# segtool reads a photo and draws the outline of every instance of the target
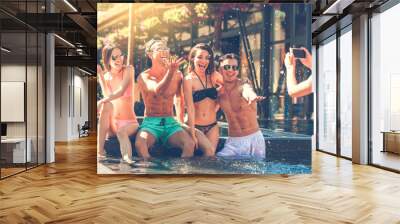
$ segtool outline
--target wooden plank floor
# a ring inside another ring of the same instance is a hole
[[[3,168],[5,167],[1,168],[1,173],[2,177],[6,177],[17,173],[20,172],[24,171],[25,169],[25,167],[21,168],[7,168],[9,167],[5,168]]]
[[[318,152],[313,153],[313,174],[293,176],[183,176],[133,176],[129,175],[101,176],[96,174],[96,141],[94,136],[67,144],[56,144],[56,163],[40,167],[7,179],[0,181],[0,223],[178,223],[375,223],[400,223],[400,175],[369,166],[352,165],[351,162]]]

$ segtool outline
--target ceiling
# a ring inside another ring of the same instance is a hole
[[[55,45],[56,65],[66,65],[79,67],[93,74],[95,73],[96,57],[96,29],[97,23],[96,0],[0,0],[0,18],[2,34],[2,45],[13,51],[7,54],[7,60],[17,61],[24,59],[26,54],[30,58],[36,54],[37,48],[36,40],[31,40],[36,36],[28,32],[38,33],[49,32],[59,35],[55,39]],[[25,41],[29,41],[25,51]],[[28,33],[25,34],[26,29]],[[65,40],[71,44],[66,43]]]
[[[57,37],[55,41],[56,65],[69,65],[78,66],[94,74],[96,62],[96,52],[97,3],[122,2],[132,2],[121,0],[31,0],[0,0],[0,24],[3,34],[2,41],[3,45],[9,48],[16,49],[15,53],[9,55],[9,58],[21,58],[28,53],[28,55],[35,52],[36,47],[36,41],[31,40],[33,36],[29,34],[27,36],[28,47],[25,53],[25,31],[53,32],[71,44],[69,44]],[[313,11],[312,26],[313,39],[325,32],[339,20],[349,15],[353,16],[358,14],[378,7],[388,0],[305,0],[301,1],[293,0],[284,2],[303,3],[311,3]],[[147,0],[135,2],[152,2]],[[272,3],[281,1],[265,1]]]

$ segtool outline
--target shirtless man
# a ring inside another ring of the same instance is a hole
[[[256,95],[248,81],[242,80],[238,78],[239,70],[238,62],[239,63],[238,55],[230,54],[226,54],[219,59],[219,71],[222,75],[224,83],[223,86],[219,92],[219,102],[221,107],[225,114],[228,124],[228,133],[229,137],[225,143],[224,148],[216,155],[223,157],[246,157],[265,158],[265,141],[262,132],[260,131],[257,119],[257,102],[266,98]]]
[[[174,96],[177,97],[176,103],[178,119],[183,122],[183,109],[181,109],[183,101],[182,96],[183,93],[182,88],[183,75],[178,69],[183,60],[182,58],[177,60],[170,58],[169,49],[164,41],[153,39],[146,43],[146,55],[150,58],[152,63],[151,68],[141,73],[138,79],[138,86],[143,98],[145,106],[145,117],[139,129],[135,142],[135,146],[139,155],[145,159],[150,159],[149,148],[153,146],[156,141],[160,141],[164,144],[167,143],[173,147],[177,147],[182,149],[181,157],[192,157],[194,150],[194,142],[188,133],[182,129],[180,124],[175,119],[173,110]]]

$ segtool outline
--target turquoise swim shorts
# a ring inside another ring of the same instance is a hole
[[[144,131],[148,132],[154,136],[156,140],[157,141],[161,141],[162,144],[166,144],[168,141],[169,137],[178,132],[183,130],[179,122],[176,121],[175,118],[171,117],[145,117],[141,125],[140,126],[140,131]]]

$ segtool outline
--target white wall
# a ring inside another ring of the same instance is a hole
[[[75,68],[69,67],[56,67],[56,80],[55,87],[56,85],[55,98],[55,117],[56,121],[55,124],[56,126],[55,141],[67,141],[79,138],[78,128],[78,124],[83,125],[88,119],[88,78],[83,76],[84,74]]]
[[[7,137],[12,138],[25,138],[25,134],[30,141],[31,145],[30,144],[32,159],[35,163],[37,158],[39,159],[38,163],[44,163],[45,155],[44,156],[45,142],[44,136],[45,132],[44,127],[45,123],[44,114],[44,102],[45,98],[44,93],[44,75],[41,66],[35,66],[13,63],[15,64],[2,64],[1,69],[1,78],[2,82],[22,82],[26,83],[26,89],[27,93],[26,100],[26,106],[21,107],[24,114],[26,109],[27,120],[24,122],[7,122]],[[10,108],[3,108],[0,109],[11,114]],[[7,96],[2,95],[2,98]]]
[[[69,82],[68,69],[67,67],[56,67],[55,70],[55,128],[55,141],[68,141],[68,116],[69,118],[68,109],[68,102],[69,98],[68,93]]]
[[[11,81],[26,82],[25,78],[26,72],[26,68],[24,63],[24,65],[14,64],[6,64],[1,66],[1,81]],[[7,122],[7,136],[10,137],[25,137],[25,122]],[[28,66],[28,72],[34,68],[32,66]],[[7,108],[0,108],[3,110],[7,110]]]
[[[78,124],[83,125],[85,121],[88,121],[88,78],[80,75],[84,74],[79,71],[80,70],[76,70],[75,69],[74,74],[75,72],[73,85],[75,90],[71,93],[74,95],[70,97],[75,101],[70,103],[72,104],[70,105],[74,105],[71,111],[72,111],[71,128],[72,128],[70,133],[73,137],[71,138],[77,138],[79,134],[77,128]],[[75,74],[78,72],[79,76]]]

